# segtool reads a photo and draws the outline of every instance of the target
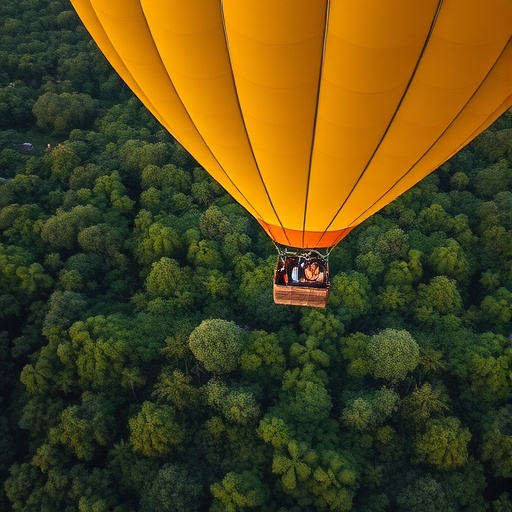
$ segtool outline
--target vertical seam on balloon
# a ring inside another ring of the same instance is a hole
[[[443,0],[439,0],[437,8],[431,23],[430,28],[417,61],[410,78],[399,101],[394,113],[380,140],[361,173],[341,205],[327,226],[319,240],[321,240],[340,212],[349,199],[355,189],[369,167],[375,156],[382,144],[393,124],[408,93],[421,62],[425,53],[441,11]]]
[[[155,50],[157,55],[173,89],[193,127],[213,158],[215,160],[226,177],[240,195],[259,217],[261,218],[261,216],[256,209],[240,190],[227,173],[219,161],[214,153],[206,142],[189,113],[177,90],[171,77],[168,73],[157,46],[152,39]],[[151,35],[151,29],[146,17],[142,3],[142,0],[139,0],[139,5],[148,31]],[[174,134],[173,137],[177,140]]]
[[[236,101],[246,136],[247,141],[262,185],[270,205],[283,232],[283,234],[290,246],[290,242],[286,230],[279,216],[271,198],[262,176],[261,172],[248,132],[239,97],[232,66],[230,65],[233,88],[236,97]],[[219,4],[226,48],[227,56],[231,65],[231,55],[228,38],[226,22],[224,12],[224,0],[219,0]],[[260,216],[262,220],[264,219]]]
[[[311,171],[312,167],[317,125],[319,109],[319,105],[321,92],[322,78],[324,66],[328,33],[328,29],[330,9],[330,0],[326,0],[325,9],[324,30],[322,52],[319,69],[317,93],[314,118],[312,132],[311,146],[309,160],[308,173],[306,183],[306,192],[303,217],[302,238],[302,244],[304,247],[305,241],[306,220],[307,214],[310,182],[311,178]],[[322,237],[320,237],[319,242]]]
[[[487,73],[484,79],[480,83],[478,87],[460,110],[456,117],[455,116],[435,141],[416,161],[405,174],[398,179],[395,183],[370,206],[350,223],[349,226],[355,222],[361,217],[392,190],[403,180],[434,147],[460,116],[466,109],[478,92],[488,79],[496,65],[500,62],[502,56],[512,42],[512,36],[511,36],[502,50],[496,60]],[[458,148],[460,149],[472,141],[470,141],[465,144],[463,144]],[[457,149],[452,155],[459,151]]]

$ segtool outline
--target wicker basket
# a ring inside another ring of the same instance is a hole
[[[328,301],[329,293],[329,287],[324,287],[322,288],[318,287],[295,285],[280,285],[274,284],[273,294],[275,303],[279,304],[305,306],[322,308],[325,307]]]

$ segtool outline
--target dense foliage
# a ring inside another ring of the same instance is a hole
[[[509,113],[443,167],[350,234],[331,255],[333,290],[326,310],[274,305],[271,286],[275,250],[261,230],[151,117],[114,74],[95,47],[66,0],[3,0],[0,9],[0,477],[0,509],[20,511],[277,511],[511,511],[512,414],[508,400],[512,378],[512,117]]]

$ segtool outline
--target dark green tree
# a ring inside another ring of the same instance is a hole
[[[40,96],[34,104],[33,108],[33,112],[37,120],[37,124],[42,128],[52,131],[56,134],[62,135],[68,133],[71,128],[80,127],[86,127],[92,119],[96,107],[96,103],[89,95],[82,93],[69,93],[65,92],[61,94],[47,92]]]
[[[255,475],[249,471],[244,471],[240,473],[230,472],[219,482],[212,484],[210,488],[214,501],[210,510],[213,512],[217,511],[236,512],[241,510],[256,509],[262,510],[265,506],[269,497],[269,488]]]
[[[416,438],[415,447],[416,453],[420,461],[428,463],[441,470],[452,470],[460,467],[466,464],[468,460],[468,444],[472,436],[469,429],[461,427],[460,419],[452,416],[442,418],[428,420],[425,425],[425,431]]]
[[[142,404],[141,409],[137,415],[129,419],[130,435],[130,442],[134,451],[142,454],[147,457],[161,457],[169,454],[176,447],[182,443],[185,433],[184,429],[176,420],[176,415],[175,410],[172,406],[166,405],[160,405],[147,401]]]
[[[178,464],[165,464],[158,472],[155,478],[149,481],[141,499],[141,512],[153,512],[157,510],[163,512],[172,512],[177,511],[190,512],[194,512],[200,509],[203,501],[203,488],[197,477],[187,468]]]

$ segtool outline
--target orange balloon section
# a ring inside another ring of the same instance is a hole
[[[336,245],[349,231],[432,172],[486,128],[512,105],[512,0],[71,0],[83,23],[116,71],[160,122],[231,195],[253,215],[276,243],[299,248],[327,248]]]

